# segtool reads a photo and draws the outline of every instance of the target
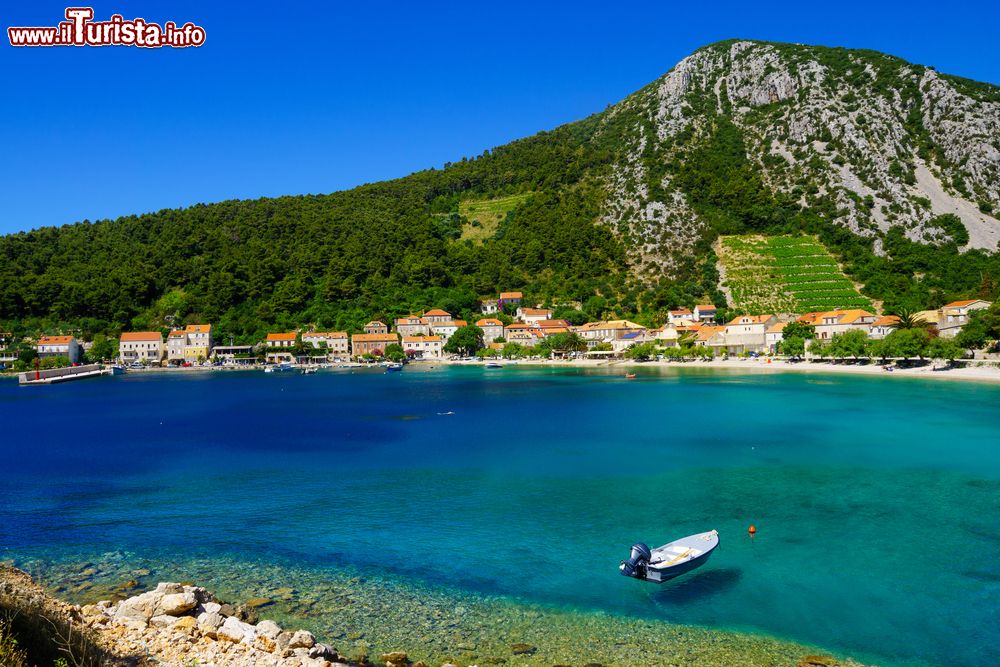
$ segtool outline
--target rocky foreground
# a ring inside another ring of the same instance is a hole
[[[56,643],[62,646],[66,633],[74,634],[73,657],[67,664],[79,667],[321,667],[352,666],[421,667],[425,662],[412,662],[404,651],[395,650],[379,654],[357,653],[350,633],[337,635],[348,644],[340,648],[353,653],[350,659],[306,630],[282,628],[277,622],[257,618],[259,605],[270,601],[249,599],[238,605],[222,601],[204,587],[178,583],[159,583],[152,589],[126,598],[117,587],[111,599],[77,606],[54,598],[22,571],[0,563],[0,612],[14,608],[20,613],[49,617],[41,626],[53,626]],[[723,636],[700,630],[666,625],[617,627],[612,619],[537,615],[531,624],[537,632],[516,631],[514,635],[495,626],[490,635],[504,647],[482,648],[479,657],[439,659],[432,664],[450,667],[504,664],[508,665],[600,667],[604,665],[670,665],[790,667],[861,667],[858,662],[808,654],[799,647],[746,636]],[[373,623],[379,627],[409,626],[418,622],[406,615],[402,600],[394,600],[388,607],[364,607]],[[449,622],[441,630],[458,653],[484,642],[468,627],[460,630]],[[613,626],[611,639],[596,641],[597,630],[587,622]],[[47,667],[53,660],[36,660],[17,664],[29,667]],[[580,635],[571,640],[578,650],[572,652],[560,644],[575,632]],[[383,642],[383,648],[410,647],[406,640]],[[632,645],[639,640],[653,642],[643,648]],[[125,588],[135,593],[136,581],[129,581]],[[459,607],[467,615],[475,612]]]
[[[62,618],[79,633],[84,633],[93,649],[89,655],[77,655],[75,650],[65,649],[70,664],[100,664],[114,667],[155,665],[193,667],[345,667],[354,664],[331,647],[317,641],[311,632],[304,630],[285,630],[272,620],[257,621],[253,608],[243,605],[236,607],[221,601],[203,587],[166,582],[147,592],[116,602],[106,600],[82,606],[65,603],[49,596],[25,573],[10,567],[0,567],[0,596],[8,607],[16,599],[22,607],[47,616]],[[388,667],[417,667],[424,663],[411,663],[403,651],[382,655],[381,660]]]

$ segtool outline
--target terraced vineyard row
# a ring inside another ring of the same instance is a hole
[[[844,276],[833,257],[814,236],[730,236],[720,238],[719,257],[724,284],[728,290],[732,306],[754,313],[779,312],[806,312],[847,308],[873,309],[871,302],[859,294],[851,281]]]

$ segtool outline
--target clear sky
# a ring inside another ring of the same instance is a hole
[[[159,23],[191,21],[207,29],[207,43],[198,49],[76,48],[13,49],[3,34],[0,56],[0,233],[234,198],[329,192],[440,165],[601,110],[654,79],[700,45],[735,37],[877,49],[954,74],[1000,84],[1000,58],[995,48],[1000,2],[737,2],[474,2],[407,1],[403,2],[219,2],[118,0],[93,4],[99,21],[115,13]],[[6,4],[0,12],[3,27],[57,25],[67,4],[37,0]]]

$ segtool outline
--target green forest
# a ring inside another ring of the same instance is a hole
[[[960,253],[961,231],[945,219],[941,227],[955,230],[951,242],[923,245],[907,240],[902,230],[892,229],[884,240],[884,254],[875,254],[872,239],[859,237],[836,223],[836,204],[818,195],[803,206],[798,198],[769,191],[746,151],[741,131],[724,113],[692,101],[706,131],[676,136],[683,158],[651,166],[651,176],[669,175],[706,226],[693,252],[679,259],[675,277],[638,278],[628,263],[630,238],[600,222],[607,178],[625,134],[647,120],[612,109],[438,168],[333,194],[228,201],[0,236],[0,329],[17,333],[74,333],[86,339],[131,330],[160,329],[192,322],[212,322],[217,336],[253,343],[266,332],[310,326],[356,331],[373,317],[386,320],[437,306],[461,317],[474,318],[479,300],[512,289],[523,291],[528,302],[573,306],[586,319],[624,317],[648,324],[661,324],[668,309],[709,301],[723,307],[711,244],[721,234],[816,234],[867,296],[888,311],[933,308],[955,298],[996,298],[1000,292],[1000,255],[976,250]],[[491,199],[504,200],[493,234],[483,233],[463,212],[487,210]]]

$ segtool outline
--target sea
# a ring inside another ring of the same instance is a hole
[[[0,379],[0,558],[27,569],[55,592],[80,603],[137,592],[160,581],[194,581],[237,603],[255,598],[259,614],[314,631],[343,654],[362,656],[402,648],[415,659],[518,664],[659,664],[658,655],[672,662],[795,664],[796,656],[818,651],[882,666],[981,665],[994,661],[1000,633],[1000,385],[894,377],[796,373],[755,373],[703,368],[640,368],[633,380],[614,368],[444,366],[424,361],[392,374],[380,369],[328,369],[312,375],[250,371],[141,372],[37,388]],[[622,577],[617,567],[637,541],[654,547],[682,536],[715,529],[721,545],[702,569],[660,586]]]

